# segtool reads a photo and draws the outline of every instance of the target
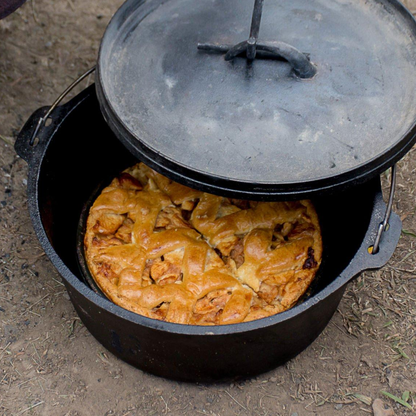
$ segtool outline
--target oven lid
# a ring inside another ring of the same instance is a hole
[[[186,185],[209,192],[247,199],[301,198],[361,182],[378,174],[401,158],[416,141],[416,22],[408,11],[396,0],[373,0],[362,2],[347,0],[296,0],[290,1],[228,0],[197,1],[191,0],[128,0],[113,17],[103,38],[97,66],[96,85],[102,113],[115,134],[134,155],[159,172]],[[256,55],[253,61],[253,47],[243,42],[249,38],[252,4],[262,8],[258,37],[254,36]]]

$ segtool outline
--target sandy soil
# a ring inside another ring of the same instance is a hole
[[[410,407],[416,408],[416,271],[416,147],[400,162],[395,210],[402,218],[404,231],[392,260],[381,270],[364,273],[348,287],[339,309],[322,335],[304,352],[284,366],[250,380],[216,385],[186,384],[158,378],[131,367],[110,354],[90,335],[77,316],[61,282],[61,278],[42,251],[32,228],[27,208],[26,193],[27,165],[14,153],[13,144],[17,133],[32,112],[41,106],[51,104],[57,95],[76,77],[94,64],[101,36],[110,18],[122,2],[105,0],[29,0],[21,9],[0,22],[0,324],[0,415],[125,415],[288,415],[373,415],[372,402],[379,397],[397,415],[411,414],[412,410],[384,395],[383,391],[405,399]],[[416,10],[416,1],[407,3]]]

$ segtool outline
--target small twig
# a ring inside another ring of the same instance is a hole
[[[10,346],[11,342],[9,342],[1,351],[0,359],[1,359],[9,346]]]
[[[30,410],[44,403],[44,401],[40,401],[42,402],[39,402],[23,410],[16,415],[19,415],[25,413],[25,412]]]
[[[37,377],[38,376],[34,377],[23,382],[22,382],[16,386],[19,387],[37,378]]]
[[[30,310],[35,306],[38,304],[47,297],[51,295],[49,294],[47,294],[39,300],[27,308],[26,308],[24,312],[21,313],[18,317],[11,321],[12,322],[17,321],[15,320],[19,319]]]
[[[37,380],[37,381],[43,392],[45,392],[43,387],[39,380]]]
[[[12,146],[13,144],[13,142],[11,138],[1,135],[0,134],[0,139],[6,143],[7,144]]]
[[[54,281],[62,286],[63,286],[65,285],[61,282],[52,277],[52,281],[53,279]]]
[[[4,383],[3,382],[7,376],[8,373],[5,373],[5,374],[0,382],[0,385]]]
[[[165,405],[165,409],[164,409],[163,413],[167,413],[169,409],[166,401],[163,397],[162,395],[160,396]]]
[[[32,0],[32,8],[34,21],[38,24],[39,24],[39,21],[38,21],[35,9],[35,0]]]
[[[390,270],[391,269],[395,271],[398,271],[406,273],[414,274],[416,271],[416,269],[410,269],[396,268],[392,266],[390,266]]]
[[[5,347],[1,349],[1,352],[5,351],[11,343],[10,341]]]
[[[227,390],[224,390],[225,393],[236,403],[245,410],[248,411],[248,409],[234,398]]]
[[[416,250],[412,250],[414,251],[411,251],[400,260],[397,264],[399,264],[403,262],[413,254],[416,253]]]
[[[33,340],[32,345],[37,356],[39,360],[40,363],[41,359],[41,358],[35,346],[34,342]],[[37,363],[38,365],[40,364],[38,363]]]

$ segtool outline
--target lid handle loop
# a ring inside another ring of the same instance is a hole
[[[310,61],[308,55],[301,52],[289,44],[282,42],[274,42],[266,41],[258,42],[258,38],[259,34],[264,0],[255,0],[250,31],[249,39],[234,45],[226,45],[203,43],[198,43],[197,49],[212,52],[225,53],[224,60],[229,61],[241,55],[245,52],[248,62],[252,62],[255,58],[284,59],[290,63],[294,72],[299,78],[306,79],[312,78],[316,75],[317,69]]]

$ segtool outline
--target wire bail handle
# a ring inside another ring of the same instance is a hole
[[[53,111],[71,90],[90,74],[95,71],[96,67],[94,66],[88,70],[67,87],[54,102],[48,110],[45,115],[40,118],[33,133],[29,142],[30,146],[34,145],[37,135],[39,131],[49,117]]]
[[[385,215],[383,221],[379,225],[377,233],[371,253],[372,254],[377,254],[379,250],[380,243],[383,232],[388,229],[388,224],[390,217],[395,193],[396,183],[396,165],[391,166],[391,180],[389,197]]]

